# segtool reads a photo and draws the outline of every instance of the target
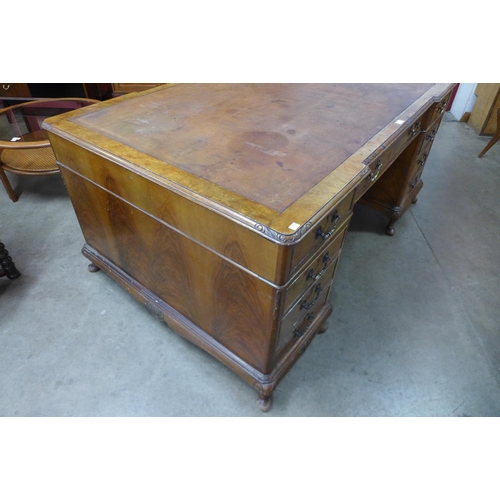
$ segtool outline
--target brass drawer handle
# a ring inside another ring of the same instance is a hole
[[[424,153],[421,159],[418,160],[418,164],[421,166],[425,166],[424,165],[428,156],[428,153]]]
[[[437,110],[439,114],[443,114],[445,112],[447,104],[447,101],[444,101],[437,109]]]
[[[342,217],[338,214],[338,210],[334,210],[336,211],[332,214],[332,221],[336,226],[341,218]]]
[[[315,318],[314,314],[308,313],[310,314],[306,315],[305,320],[310,323],[308,323],[303,330],[295,329],[294,328],[293,336],[299,338],[301,338],[308,331],[312,324],[312,322]]]
[[[324,273],[326,269],[327,265],[327,264],[331,259],[328,252],[327,251],[323,258],[324,265],[320,272],[314,273],[314,270],[311,268],[306,278],[306,281],[310,279],[312,279],[315,281],[319,279]]]
[[[326,232],[323,231],[321,225],[318,229],[316,233],[315,238],[316,239],[320,237],[325,240],[332,236],[336,230],[339,222],[341,218],[341,216],[339,215],[337,210],[336,209],[332,216],[332,221],[334,225],[330,231]]]
[[[418,175],[414,177],[410,183],[410,188],[412,189],[416,188],[415,187],[418,183],[420,179],[420,175]]]
[[[304,300],[300,306],[300,310],[304,309],[308,310],[314,306],[319,298],[320,295],[323,289],[321,285],[322,284],[318,284],[315,289],[316,296],[315,297],[310,303],[308,303]]]
[[[437,130],[435,129],[434,128],[431,132],[426,135],[425,140],[427,140],[432,142],[434,139],[437,133]]]
[[[316,234],[316,240],[319,236],[320,237],[325,240],[332,236],[336,230],[336,225],[328,232],[324,232],[320,226]]]
[[[412,137],[416,135],[420,132],[421,128],[421,123],[419,122],[415,122],[409,131],[409,135]]]
[[[378,177],[383,166],[383,163],[380,161],[378,161],[375,171],[370,174],[370,179],[372,182],[376,180]]]
[[[10,84],[7,85],[3,84],[2,86],[5,91],[8,91],[10,87]]]

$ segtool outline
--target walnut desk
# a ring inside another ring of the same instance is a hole
[[[387,232],[394,235],[394,224],[416,198],[422,186],[420,176],[454,84],[173,84],[136,94],[131,94],[49,119],[44,122],[86,242],[82,251],[91,262],[90,271],[104,270],[173,330],[213,355],[257,389],[262,411],[270,408],[273,389],[324,326],[331,309],[329,294],[354,204],[360,200],[388,216]]]

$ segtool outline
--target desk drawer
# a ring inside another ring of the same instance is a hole
[[[407,128],[390,144],[375,157],[369,161],[368,166],[374,176],[381,175],[411,142],[417,138],[419,134],[423,132],[427,123],[426,114],[424,114],[405,127]]]
[[[444,96],[440,101],[432,105],[430,109],[430,118],[428,123],[431,125],[437,120],[441,118],[445,111],[451,95],[451,91]]]
[[[345,229],[352,214],[352,209],[353,191],[345,197],[318,223],[309,231],[306,235],[293,249],[289,276],[292,276],[297,269],[309,258],[322,247],[327,245],[334,237]]]
[[[439,130],[440,120],[439,120],[429,126],[425,133],[425,136],[424,141],[422,145],[422,149],[431,147],[438,131]]]
[[[384,167],[381,161],[378,161],[375,167],[375,169],[370,171],[369,175],[362,180],[356,189],[354,195],[354,204],[363,196],[363,194],[367,192],[376,180],[378,179],[382,172],[383,167]]]
[[[292,347],[295,342],[308,333],[311,325],[317,314],[324,306],[328,300],[329,292],[332,282],[323,282],[327,284],[318,283],[311,291],[303,296],[303,297],[285,317],[282,322],[276,348],[278,355],[285,353]]]
[[[425,165],[431,150],[432,142],[430,141],[424,141],[420,150],[416,156],[416,158],[410,170],[410,177],[414,177],[419,171],[421,175],[421,173]]]
[[[315,282],[331,274],[330,268],[335,265],[347,231],[347,224],[343,226],[326,248],[321,248],[299,274],[294,279],[286,289],[286,295],[284,301],[284,308],[285,312],[291,306],[295,299]]]
[[[413,174],[410,180],[409,185],[409,190],[410,188],[409,194],[411,195],[416,186],[418,185],[421,178],[421,176],[423,172],[423,166],[415,172]]]
[[[383,150],[368,163],[370,171],[366,178],[360,183],[356,189],[354,196],[354,203],[356,203],[370,188],[377,180],[401,154],[424,130],[428,115],[426,113],[413,121],[397,139]]]
[[[345,228],[335,239],[326,250],[322,249],[316,257],[294,280],[286,290],[285,295],[283,309],[286,314],[298,297],[309,289],[315,286],[316,283],[328,281],[333,278],[339,255],[340,248],[342,245],[347,228]]]

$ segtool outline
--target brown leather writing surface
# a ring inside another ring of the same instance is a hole
[[[283,211],[308,191],[393,120],[434,84],[415,84],[185,84],[142,95],[73,119],[78,124],[220,186],[279,212]]]

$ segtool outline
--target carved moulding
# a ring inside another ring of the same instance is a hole
[[[262,233],[269,238],[280,243],[289,244],[294,243],[302,238],[305,234],[311,227],[313,225],[311,221],[308,221],[302,226],[293,234],[283,234],[276,231],[262,224],[258,223],[254,224],[254,229]]]

